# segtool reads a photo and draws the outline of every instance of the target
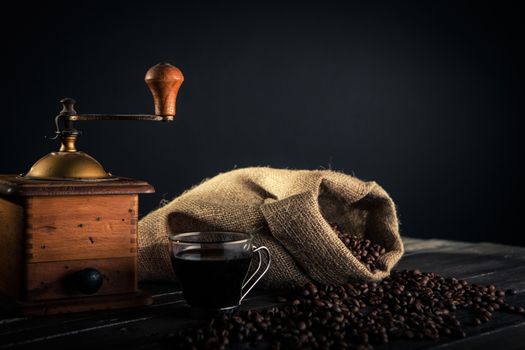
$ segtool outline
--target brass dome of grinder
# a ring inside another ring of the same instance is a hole
[[[80,151],[74,152],[66,152],[60,151],[50,153],[43,157],[34,164],[24,178],[42,180],[97,180],[110,179],[113,177],[106,172],[102,166],[97,160],[85,153]]]

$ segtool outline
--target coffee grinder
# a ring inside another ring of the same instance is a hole
[[[76,141],[80,133],[73,123],[80,121],[115,120],[172,121],[176,112],[176,98],[183,79],[181,71],[171,64],[157,64],[146,72],[145,80],[153,96],[155,109],[155,115],[130,115],[80,114],[74,109],[75,100],[68,98],[61,100],[63,108],[55,119],[56,137],[61,143],[59,151],[48,154],[36,162],[27,173],[20,175],[0,175],[0,293],[7,303],[23,314],[37,315],[128,307],[146,305],[152,302],[152,298],[137,289],[137,244],[138,194],[154,192],[154,188],[145,181],[112,175],[105,170],[99,162],[87,154],[76,149]]]

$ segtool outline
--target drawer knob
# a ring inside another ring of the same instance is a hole
[[[103,277],[100,271],[94,268],[86,268],[79,271],[74,274],[73,279],[74,284],[78,290],[80,292],[84,294],[93,294],[97,292],[101,288],[103,281]]]

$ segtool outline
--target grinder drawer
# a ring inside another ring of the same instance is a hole
[[[26,300],[31,301],[80,297],[88,295],[102,295],[131,293],[137,291],[136,268],[136,257],[125,257],[123,258],[115,258],[80,260],[53,262],[30,263],[26,265]],[[101,284],[98,290],[94,291],[98,284],[97,278],[101,278]]]

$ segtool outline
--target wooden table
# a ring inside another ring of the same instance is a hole
[[[104,348],[151,349],[173,348],[164,342],[166,335],[178,328],[192,323],[185,315],[185,309],[181,294],[175,284],[142,284],[141,288],[153,294],[155,302],[152,306],[133,309],[31,318],[25,317],[10,317],[0,314],[0,348],[90,348],[95,349],[103,344]],[[473,283],[486,284],[493,283],[500,288],[515,288],[519,294],[508,298],[509,303],[525,305],[525,247],[517,247],[486,243],[468,243],[438,240],[427,240],[413,239],[404,237],[406,253],[396,269],[416,269],[440,273],[445,276],[461,278]],[[463,339],[455,339],[449,338],[436,341],[395,341],[386,346],[376,346],[375,349],[418,349],[422,348],[429,349],[525,349],[525,316],[495,312],[493,320],[477,328],[466,328],[467,337]],[[249,308],[275,305],[275,298],[267,295],[256,295],[248,299],[243,306]],[[239,348],[254,349],[254,347],[244,346]]]

